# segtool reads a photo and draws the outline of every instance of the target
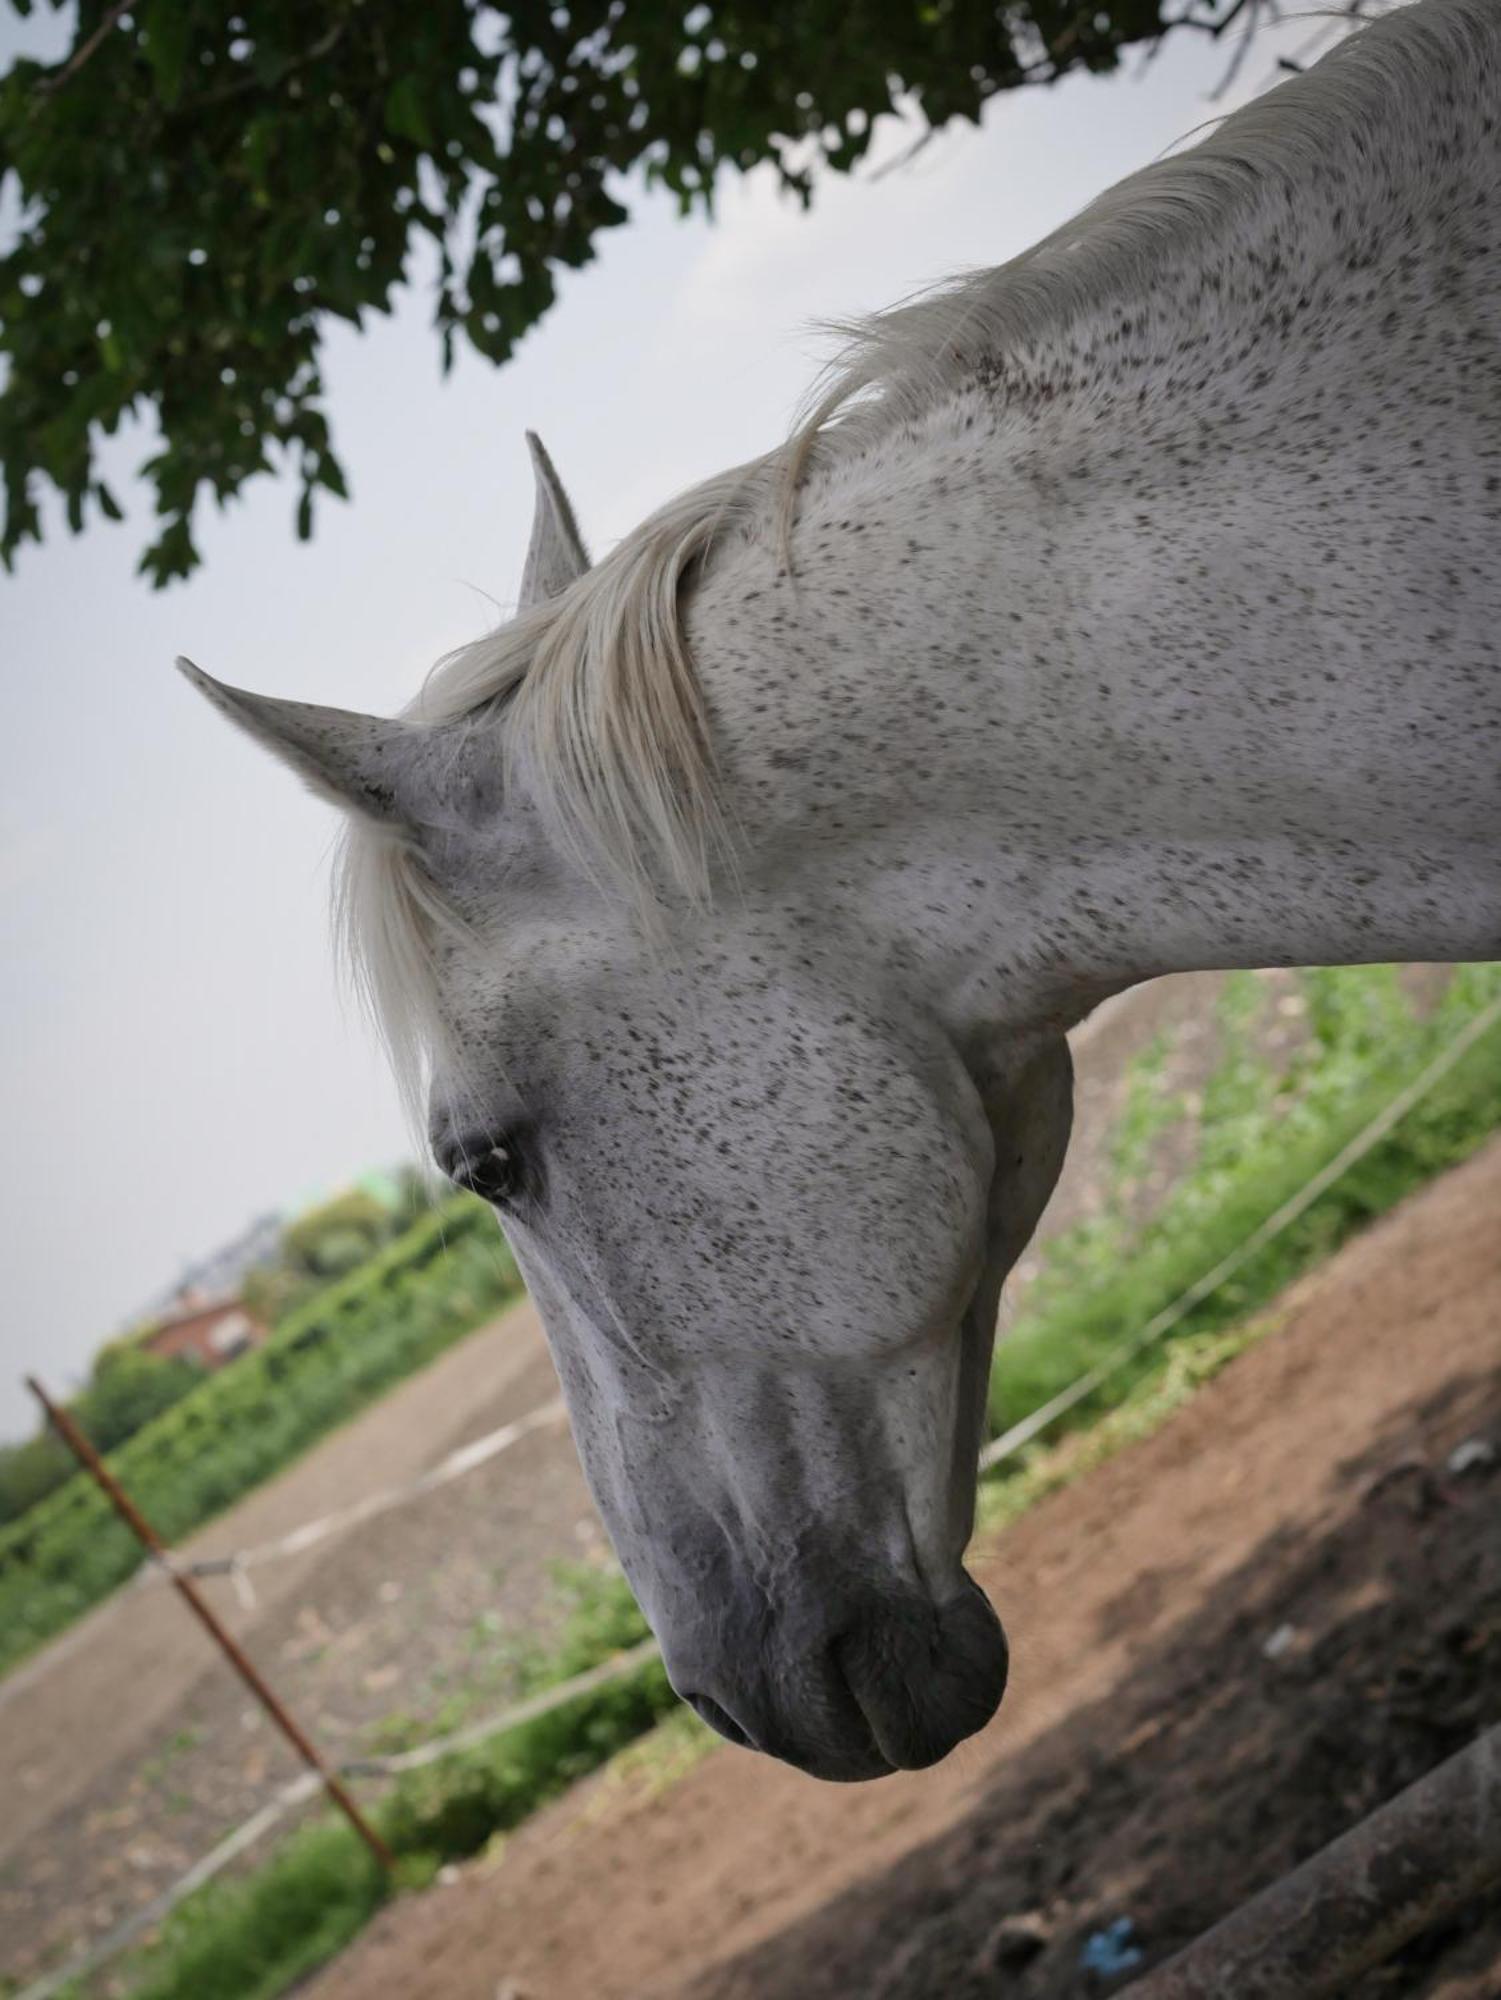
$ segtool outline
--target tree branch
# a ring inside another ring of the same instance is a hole
[[[128,10],[132,0],[116,0],[94,31],[70,56],[60,69],[43,77],[36,86],[39,92],[50,93],[60,88],[86,63]]]

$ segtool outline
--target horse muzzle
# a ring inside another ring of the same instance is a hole
[[[1002,1699],[1008,1672],[1008,1647],[999,1621],[980,1589],[965,1574],[961,1590],[938,1605],[914,1590],[867,1593],[813,1630],[806,1618],[761,1610],[759,1649],[667,1646],[669,1670],[674,1686],[703,1719],[732,1742],[763,1751],[824,1780],[856,1781],[932,1765],[989,1721]],[[714,1621],[720,1634],[743,1621]]]

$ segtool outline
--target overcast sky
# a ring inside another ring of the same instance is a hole
[[[484,631],[514,598],[528,530],[531,482],[521,432],[535,426],[550,446],[597,552],[675,491],[777,441],[822,352],[809,322],[876,308],[955,270],[1002,261],[1212,114],[1226,49],[1182,35],[1152,65],[991,103],[982,129],[951,128],[895,173],[826,182],[811,215],[780,197],[768,173],[724,185],[716,222],[682,221],[667,198],[631,191],[634,221],[606,237],[597,263],[563,279],[561,302],[503,371],[467,357],[443,380],[424,294],[358,333],[335,325],[324,353],[331,414],[353,501],[322,505],[311,544],[292,539],[293,485],[262,479],[236,507],[199,523],[205,564],[190,583],[155,594],[133,575],[147,520],[147,496],[129,474],[150,443],[143,432],[111,441],[105,465],[128,519],[71,538],[60,525],[0,583],[0,1025],[6,1284],[0,1335],[0,1438],[31,1428],[23,1371],[72,1387],[95,1348],[194,1257],[212,1250],[263,1210],[301,1203],[407,1151],[402,1118],[370,1033],[338,993],[328,947],[327,874],[336,818],[194,696],[169,665],[183,651],[226,680],[289,696],[390,713],[407,701],[437,654]],[[21,22],[0,22],[0,60],[62,40],[52,18]],[[1254,52],[1231,103],[1268,81],[1275,49],[1307,42],[1306,23]],[[911,140],[893,120],[879,151],[888,160]]]

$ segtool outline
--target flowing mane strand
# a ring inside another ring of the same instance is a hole
[[[840,328],[846,345],[819,381],[786,446],[672,500],[561,596],[439,662],[407,716],[428,725],[470,721],[488,733],[552,823],[557,838],[595,880],[647,916],[664,890],[701,906],[709,899],[713,856],[727,845],[701,686],[684,639],[680,586],[720,541],[758,534],[777,538],[789,559],[795,510],[819,479],[972,382],[985,364],[1019,353],[1107,303],[1148,295],[1165,259],[1223,245],[1225,230],[1270,195],[1317,189],[1321,169],[1420,137],[1425,104],[1488,67],[1495,0],[1429,0],[1367,25],[1315,68],[1244,106],[1192,149],[1157,161],[1113,187],[1042,241],[1005,265],[959,278],[875,317]],[[457,920],[427,875],[412,841],[357,821],[345,837],[336,897],[339,933],[356,980],[384,1033],[410,1106],[419,1105],[423,1068],[440,1038],[433,974],[435,936]]]
[[[1470,88],[1494,66],[1495,0],[1404,0],[1385,16],[1354,24],[1349,9],[1313,8],[1293,15],[1354,31],[1311,70],[1291,77],[1223,118],[1193,148],[1161,157],[1103,192],[1050,234],[1002,265],[957,275],[871,317],[824,325],[843,344],[814,387],[788,446],[781,506],[784,533],[790,530],[798,488],[806,473],[868,449],[898,425],[909,424],[937,399],[971,384],[985,363],[1017,353],[1107,305],[1146,295],[1164,262],[1201,246],[1221,250],[1226,228],[1277,191],[1319,198],[1319,171],[1341,161],[1350,167],[1426,137],[1424,118],[1457,81]]]
[[[664,890],[699,905],[708,900],[714,854],[728,849],[701,686],[686,649],[679,595],[686,575],[720,539],[748,532],[771,514],[781,452],[711,479],[665,506],[560,596],[440,660],[404,717],[425,726],[464,724],[492,739],[510,784],[523,778],[560,844],[595,881],[649,919]],[[434,982],[434,938],[460,922],[430,878],[414,840],[380,824],[352,818],[346,829],[336,872],[335,919],[341,953],[386,1042],[410,1115],[420,1123],[424,1069],[441,1034]]]

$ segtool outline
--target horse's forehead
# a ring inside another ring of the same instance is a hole
[[[873,1040],[888,1042],[848,984],[838,991],[828,970],[811,982],[789,939],[763,921],[744,935],[734,923],[710,924],[675,943],[643,937],[631,916],[600,907],[580,914],[544,907],[522,912],[497,906],[492,929],[473,926],[453,950],[444,982],[446,1007],[462,1055],[507,1076],[516,1087],[568,1094],[574,1086],[626,1094],[713,1090],[752,1069],[768,1080],[789,1064],[825,1073],[870,1071]]]
[[[578,912],[520,907],[502,897],[485,923],[471,924],[451,948],[441,980],[446,1011],[465,1052],[485,1055],[516,1073],[537,1073],[561,1057],[572,1063],[582,1050],[609,1056],[612,1069],[627,1065],[632,1054],[690,1033],[694,1019],[716,1004],[726,954],[671,955],[644,947],[628,918],[597,907]]]
[[[565,1015],[578,1015],[607,1006],[611,985],[630,976],[629,956],[618,928],[602,916],[536,912],[516,898],[493,898],[483,912],[472,915],[448,946],[440,976],[450,1001],[473,1017],[474,1026],[492,1032],[509,1024],[523,1030],[533,1019],[555,1020]]]

